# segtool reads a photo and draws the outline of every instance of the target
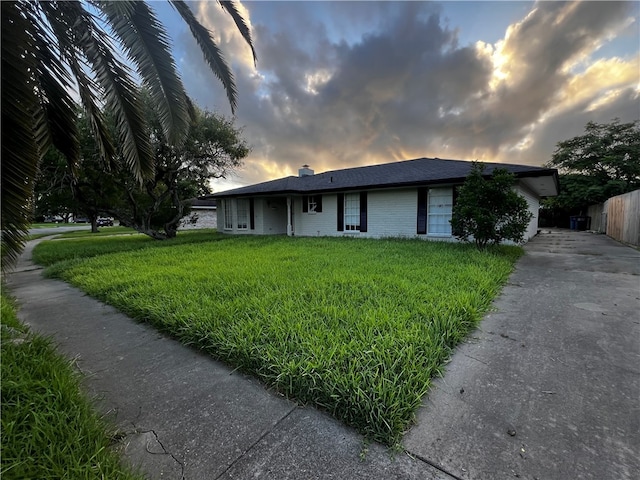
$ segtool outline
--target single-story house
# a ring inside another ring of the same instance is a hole
[[[190,199],[191,213],[181,220],[180,230],[192,229],[211,228],[217,228],[217,200],[210,194],[196,198]]]
[[[431,158],[421,158],[376,165],[337,170],[316,174],[306,165],[300,169],[298,177],[292,176],[218,193],[213,195],[218,201],[218,231],[223,233],[264,235],[269,234],[282,234],[302,236],[316,236],[413,237],[443,239],[452,239],[450,220],[455,199],[455,187],[462,184],[471,170],[472,162]],[[485,163],[485,174],[490,175],[495,168],[505,168],[517,177],[516,190],[526,199],[533,217],[525,236],[526,241],[537,233],[539,202],[541,197],[558,195],[558,174],[556,169],[501,163]]]

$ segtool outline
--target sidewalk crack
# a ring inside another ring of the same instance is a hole
[[[275,423],[271,427],[267,429],[245,450],[224,469],[216,478],[217,479],[222,478],[228,471],[251,451],[264,438],[276,428],[294,412],[299,407],[295,406]]]
[[[176,458],[176,456],[169,452],[164,446],[155,430],[149,430],[154,436],[157,442],[161,447],[164,453],[170,456],[176,462],[180,465],[181,471],[180,480],[185,480],[185,470],[184,472],[185,467],[184,463]],[[153,454],[155,453],[148,450],[148,444],[146,449],[148,453]]]
[[[464,479],[451,472],[450,472],[440,465],[418,454],[406,451],[407,455],[420,461],[434,468],[455,480],[464,480]]]
[[[465,356],[471,359],[483,364],[487,366],[489,365],[488,363],[483,361],[468,354],[464,353]]]
[[[180,467],[181,472],[180,475],[180,480],[186,480],[185,473],[185,467],[184,462],[180,461],[175,455],[168,451],[160,439],[155,429],[140,429],[132,421],[133,430],[129,432],[123,432],[123,439],[130,435],[152,433],[155,439],[155,440],[161,448],[163,452],[155,452],[150,450],[148,440],[145,445],[145,449],[148,454],[155,455],[167,455],[171,457]]]

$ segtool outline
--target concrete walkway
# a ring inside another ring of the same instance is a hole
[[[29,263],[31,244],[7,282],[21,305],[20,318],[37,330],[51,335],[86,376],[86,386],[125,434],[120,448],[133,463],[141,466],[150,478],[191,479],[500,479],[504,478],[553,479],[633,479],[640,468],[640,253],[602,236],[582,232],[556,231],[542,234],[530,242],[510,281],[477,331],[455,353],[443,379],[437,380],[418,416],[418,424],[405,435],[406,454],[392,455],[380,445],[370,445],[364,462],[359,459],[364,443],[357,433],[313,408],[298,406],[266,390],[261,384],[132,320],[60,281],[43,279],[39,268]]]

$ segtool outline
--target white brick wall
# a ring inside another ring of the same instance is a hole
[[[208,208],[204,209],[199,209],[194,207],[189,215],[188,215],[181,220],[179,229],[184,230],[210,228],[217,228],[217,213],[215,209]]]
[[[322,194],[322,213],[315,212],[303,213],[302,208],[302,196],[293,197],[294,219],[294,234],[297,236],[331,236],[342,235],[342,232],[337,232],[337,194]]]
[[[415,237],[417,224],[417,188],[402,189],[369,191],[367,197],[367,232],[337,232],[337,194],[322,194],[322,213],[302,213],[302,197],[294,197],[294,204],[295,217],[294,224],[295,234],[299,236],[356,236],[372,238],[391,237]]]
[[[539,206],[539,199],[528,190],[521,185],[516,186],[516,190],[520,195],[524,197],[527,202],[529,209],[533,216],[530,222],[524,237],[525,242],[531,239],[537,234],[538,228]]]

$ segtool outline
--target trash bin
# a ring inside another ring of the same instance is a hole
[[[570,216],[570,229],[573,230],[577,230],[577,216]]]
[[[576,225],[576,230],[580,231],[584,231],[588,229],[589,229],[590,223],[590,217],[588,216],[577,216],[575,221]]]

